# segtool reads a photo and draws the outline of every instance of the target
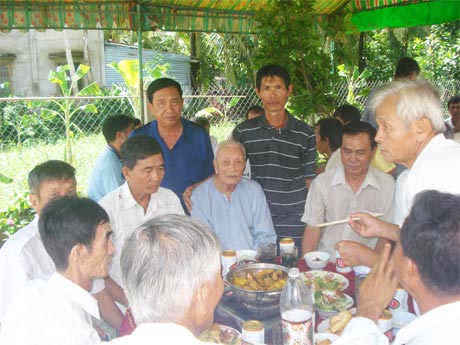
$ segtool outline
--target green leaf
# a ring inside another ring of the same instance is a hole
[[[5,184],[9,184],[13,182],[14,180],[8,177],[0,172],[0,182]]]
[[[74,76],[72,80],[72,82],[76,82],[82,78],[87,74],[90,69],[90,67],[86,65],[80,64],[76,71]]]
[[[95,82],[88,85],[78,92],[77,96],[92,96],[99,95],[101,92],[99,85]]]

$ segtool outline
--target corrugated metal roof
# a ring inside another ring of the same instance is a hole
[[[161,59],[160,64],[169,63],[168,75],[172,78],[180,83],[184,91],[191,91],[190,68],[191,57],[187,56],[169,53],[143,49],[142,56],[143,59],[142,64],[154,59]],[[105,45],[105,65],[106,85],[109,86],[116,83],[117,84],[123,85],[124,83],[122,76],[113,69],[106,65],[112,62],[119,62],[123,60],[138,60],[138,52],[137,47],[133,47],[119,44],[107,43]]]

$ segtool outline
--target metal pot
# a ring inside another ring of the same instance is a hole
[[[235,277],[245,277],[248,272],[255,274],[264,269],[270,269],[281,270],[287,277],[288,273],[288,269],[279,265],[264,263],[255,263],[238,267],[228,272],[226,276],[227,281],[235,297],[248,311],[251,316],[259,320],[267,319],[269,317],[280,314],[279,305],[281,293],[282,289],[270,291],[259,291],[243,289],[236,286],[231,283]]]

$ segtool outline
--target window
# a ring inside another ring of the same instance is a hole
[[[0,55],[0,97],[5,97],[11,94],[11,65],[15,58],[15,55],[11,54],[6,54],[8,55]]]

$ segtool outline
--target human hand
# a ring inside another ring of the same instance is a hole
[[[385,244],[377,262],[374,266],[369,274],[360,287],[359,292],[359,298],[357,304],[357,316],[362,316],[371,319],[376,322],[382,313],[389,304],[395,293],[398,285],[398,281],[394,271],[394,264],[390,256],[391,248],[391,244]]]
[[[191,200],[191,196],[195,187],[192,185],[188,187],[187,187],[183,193],[182,198],[183,196],[183,199],[188,211],[191,212],[193,207],[193,204]]]
[[[342,240],[336,244],[336,248],[340,255],[340,257],[345,265],[346,266],[354,266],[363,265],[371,267],[374,265],[378,258],[378,254],[370,248],[358,242]]]
[[[360,212],[350,214],[349,221],[349,225],[353,230],[359,234],[364,237],[378,237],[396,241],[397,237],[398,226],[394,224],[386,222],[375,217],[367,213]]]

